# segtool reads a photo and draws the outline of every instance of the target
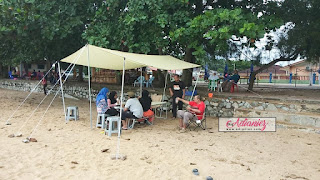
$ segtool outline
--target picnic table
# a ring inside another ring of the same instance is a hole
[[[151,105],[151,107],[156,108],[162,106],[168,102],[152,102]],[[116,106],[114,108],[118,110],[120,110],[120,105]],[[155,116],[158,118],[163,118],[161,113],[160,116]],[[127,102],[123,102],[124,106],[126,103]]]

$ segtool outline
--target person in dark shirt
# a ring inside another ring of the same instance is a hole
[[[230,81],[230,82],[235,83],[235,84],[239,81],[240,77],[237,70],[234,70],[234,75],[231,76]]]
[[[172,97],[173,105],[172,103],[172,108],[173,118],[176,118],[177,116],[177,107],[178,105],[178,110],[182,110],[183,104],[180,100],[177,104],[176,102],[176,98],[178,97],[184,99],[185,97],[185,86],[184,82],[180,81],[180,79],[179,75],[175,74],[174,76],[174,80],[171,84],[169,88],[170,94]]]
[[[230,92],[231,90],[234,86],[234,84],[237,84],[238,80],[239,82],[240,76],[238,75],[238,71],[236,70],[234,70],[234,74],[227,80],[222,83],[222,88],[224,92]]]
[[[149,96],[149,92],[147,90],[143,90],[142,92],[142,96],[139,100],[142,106],[143,110],[143,117],[148,118],[148,121],[151,122],[154,120],[154,113],[151,109],[151,106],[152,100]]]
[[[34,69],[31,75],[31,79],[35,79],[37,76],[37,74],[35,70]]]
[[[108,108],[107,106],[107,111],[104,113],[109,115],[111,116],[115,116],[119,114],[119,111],[115,109],[115,105],[116,106],[120,104],[117,99],[117,97],[118,97],[116,92],[115,91],[111,91],[109,95],[109,98],[107,100]]]

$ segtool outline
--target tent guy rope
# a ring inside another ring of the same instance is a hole
[[[47,94],[38,105],[35,110],[31,113],[27,119],[19,129],[17,132],[17,134],[21,134],[20,132],[31,118],[32,116],[44,101],[46,98],[54,88],[60,80],[58,80],[54,85],[48,92]],[[70,70],[68,69],[73,65],[71,63],[63,74],[64,75],[66,71]],[[72,70],[75,65],[74,63],[72,68]],[[78,59],[73,60],[76,62]],[[69,72],[70,73],[72,71],[69,71]]]
[[[58,62],[56,61],[47,72],[37,84],[30,92],[27,96],[22,102],[14,111],[8,119],[7,118],[6,125],[10,125],[11,123],[9,122],[10,120],[14,115],[20,108],[25,102],[29,97],[35,90],[39,85],[41,82],[45,77],[45,75],[46,77],[48,73],[52,70],[53,66],[54,65]]]

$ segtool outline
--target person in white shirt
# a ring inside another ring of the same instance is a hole
[[[123,110],[121,119],[123,124],[122,128],[123,130],[127,130],[127,118],[136,118],[138,119],[143,117],[143,109],[141,104],[137,98],[135,98],[135,93],[133,92],[129,92],[127,93],[129,97],[129,98],[126,103],[125,106],[124,110]]]

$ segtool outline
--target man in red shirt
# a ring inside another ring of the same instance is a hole
[[[179,125],[182,131],[185,131],[186,126],[190,119],[195,121],[197,120],[201,120],[205,111],[205,105],[203,101],[201,101],[201,99],[200,95],[196,95],[193,99],[193,101],[188,101],[181,98],[176,98],[177,100],[176,102],[180,101],[184,103],[184,104],[188,104],[190,106],[187,106],[186,111],[184,110],[180,110],[177,112],[177,116],[179,119]]]

